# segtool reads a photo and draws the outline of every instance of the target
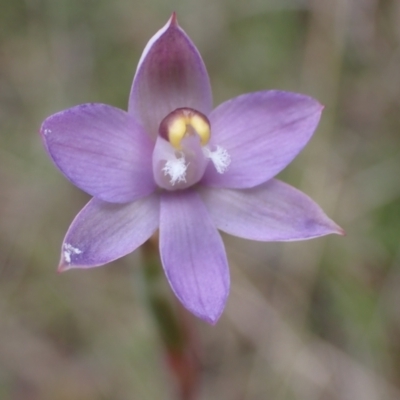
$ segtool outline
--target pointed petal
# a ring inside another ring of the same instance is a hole
[[[229,290],[229,271],[223,242],[198,194],[190,190],[173,192],[164,192],[161,198],[160,219],[160,250],[162,262],[168,279],[175,294],[187,309],[200,318],[212,324],[216,323],[224,308]]]
[[[311,199],[300,191],[280,181],[274,179],[255,188],[241,190],[233,189],[223,189],[203,188],[202,197],[218,229],[233,235],[253,240],[268,241],[290,241],[313,238],[329,234],[344,234],[343,230],[325,215],[321,208]]]
[[[193,43],[183,30],[179,27],[174,13],[167,24],[151,38],[145,49],[139,62],[132,86],[129,103],[129,110],[143,125],[151,136],[155,139],[158,132],[159,125],[163,118],[176,109],[182,107],[189,107],[208,115],[212,108],[212,97],[209,79],[206,68],[198,51]]]
[[[115,204],[104,202],[95,198],[90,201],[75,218],[70,227],[63,242],[59,272],[74,268],[89,268],[103,265],[121,257],[133,251],[147,240],[156,230],[159,224],[159,197],[157,193],[133,202],[125,204]]]
[[[46,149],[56,165],[72,183],[91,195],[108,202],[121,203],[131,201],[149,194],[156,188],[152,173],[151,163],[153,144],[142,128],[131,115],[124,111],[113,107],[101,104],[84,104],[55,114],[46,119],[42,125],[41,132]]]
[[[287,166],[302,149],[308,141],[316,128],[321,115],[322,107],[319,103],[310,97],[294,93],[274,91],[266,91],[239,96],[220,105],[210,116],[212,131],[211,145],[219,146],[226,150],[230,157],[230,165],[223,174],[217,172],[213,166],[209,165],[203,180],[204,184],[219,187],[242,188],[253,187],[269,180]]]

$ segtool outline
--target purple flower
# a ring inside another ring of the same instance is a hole
[[[63,242],[59,270],[96,267],[108,263],[133,251],[142,244],[159,228],[159,242],[162,264],[173,291],[186,308],[205,321],[214,324],[221,315],[227,299],[230,283],[228,265],[223,243],[217,229],[242,238],[263,241],[288,241],[312,238],[342,231],[308,196],[290,186],[273,178],[291,162],[307,143],[317,126],[323,108],[316,100],[304,95],[279,91],[264,91],[241,95],[224,103],[212,111],[212,94],[206,68],[195,46],[178,24],[174,13],[167,24],[151,38],[140,59],[130,94],[128,112],[104,104],[85,104],[54,114],[44,121],[41,132],[45,146],[54,163],[70,181],[93,197],[73,221]]]

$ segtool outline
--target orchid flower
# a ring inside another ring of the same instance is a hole
[[[242,95],[227,101],[212,110],[212,95],[208,74],[198,50],[178,24],[176,17],[173,13],[167,24],[150,39],[139,61],[129,97],[128,111],[102,104],[84,104],[53,114],[42,123],[41,132],[45,147],[53,162],[72,183],[93,197],[72,222],[62,245],[59,271],[75,268],[89,268],[103,265],[134,251],[159,229],[159,248],[163,267],[172,290],[184,306],[195,315],[212,324],[216,323],[226,304],[230,283],[228,264],[223,242],[218,230],[243,238],[260,241],[289,241],[313,238],[342,231],[308,196],[273,177],[287,166],[308,142],[318,124],[323,107],[313,98],[301,94],[279,91],[263,91]]]

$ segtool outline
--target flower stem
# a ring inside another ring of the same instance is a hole
[[[153,237],[142,246],[143,269],[143,273],[145,285],[145,296],[160,336],[165,353],[167,364],[178,388],[181,400],[194,400],[196,396],[199,374],[199,365],[197,353],[198,344],[195,338],[194,331],[190,325],[191,317],[182,307],[171,294],[166,285],[166,281],[162,269],[157,247],[158,247],[158,239]]]

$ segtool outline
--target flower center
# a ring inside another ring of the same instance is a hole
[[[159,128],[159,135],[157,139],[153,153],[153,172],[155,180],[159,187],[168,190],[178,190],[187,188],[199,182],[203,176],[210,161],[214,166],[216,170],[219,174],[223,174],[228,168],[231,162],[230,156],[227,150],[219,145],[210,142],[211,134],[211,129],[209,120],[205,115],[191,108],[178,108],[166,116],[161,122]]]
[[[190,108],[178,108],[166,116],[162,121],[159,128],[159,135],[169,142],[176,150],[181,150],[181,143],[184,138],[188,136],[197,135],[200,139],[201,146],[205,146],[209,141],[211,135],[210,124],[207,117],[198,111]]]

